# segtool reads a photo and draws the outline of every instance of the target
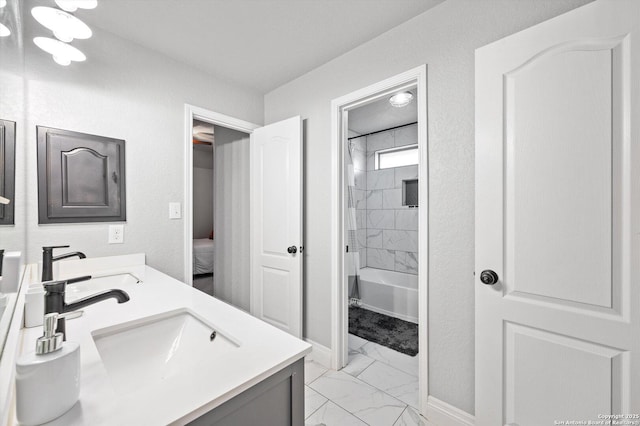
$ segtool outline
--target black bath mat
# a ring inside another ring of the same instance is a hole
[[[349,308],[349,333],[365,339],[369,341],[374,342],[410,356],[415,356],[418,352],[418,325],[413,323],[357,307],[353,306]]]

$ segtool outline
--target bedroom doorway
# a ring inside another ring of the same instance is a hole
[[[186,132],[185,169],[185,282],[212,296],[216,297],[246,311],[250,311],[249,248],[249,162],[249,137],[256,125],[192,106],[187,105],[185,121]]]
[[[186,104],[185,108],[184,159],[184,283],[193,286],[193,172],[194,158],[193,139],[193,119],[214,125],[213,204],[213,248],[214,254],[213,277],[213,296],[249,313],[295,336],[302,338],[303,301],[302,296],[303,260],[303,125],[302,118],[298,116],[261,126]]]

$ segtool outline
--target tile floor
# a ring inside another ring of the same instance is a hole
[[[312,361],[305,361],[305,426],[432,426],[418,415],[418,358],[408,356],[385,347],[350,334],[349,339],[349,364],[340,371],[329,370]]]

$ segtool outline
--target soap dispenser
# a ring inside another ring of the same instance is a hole
[[[80,389],[80,351],[79,344],[74,342],[64,342],[62,333],[55,333],[58,318],[64,318],[67,314],[50,313],[44,316],[44,335],[37,339],[35,352],[31,352],[19,358],[16,363],[16,413],[19,423],[25,425],[36,425],[48,422],[60,416],[69,410],[78,401]]]

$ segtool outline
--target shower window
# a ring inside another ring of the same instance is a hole
[[[418,144],[404,146],[381,150],[375,152],[374,154],[375,170],[399,167],[413,165],[417,165],[419,160],[418,149]]]

